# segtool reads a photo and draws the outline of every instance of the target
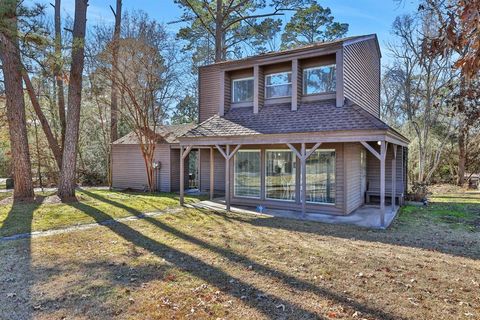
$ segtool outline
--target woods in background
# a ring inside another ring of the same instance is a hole
[[[74,17],[62,16],[62,0],[56,0],[49,6],[34,4],[27,5],[21,1],[3,0],[0,7],[0,55],[3,73],[0,84],[0,176],[13,176],[16,183],[15,197],[19,199],[33,197],[33,185],[59,186],[59,196],[66,200],[74,198],[76,184],[108,184],[110,179],[110,143],[133,130],[141,144],[148,176],[153,179],[152,159],[155,148],[155,137],[151,134],[160,124],[196,122],[198,117],[198,67],[206,64],[343,37],[348,33],[348,23],[336,20],[332,11],[313,0],[230,1],[174,0],[182,12],[177,21],[166,21],[179,27],[176,35],[142,11],[122,12],[122,0],[112,1],[111,13],[113,18],[111,24],[86,25],[88,14],[88,0],[76,0]],[[442,181],[464,184],[466,175],[480,172],[479,75],[480,64],[479,15],[480,1],[420,0],[418,12],[397,18],[392,25],[394,40],[388,46],[389,64],[383,67],[382,88],[382,118],[412,140],[409,155],[409,179],[412,183],[423,184]]]

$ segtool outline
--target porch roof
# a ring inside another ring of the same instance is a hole
[[[196,127],[196,123],[185,123],[187,124],[171,125],[161,125],[156,128],[156,133],[159,142],[163,142],[171,144],[178,144],[179,142],[177,138],[188,132],[190,130]],[[133,131],[113,142],[113,144],[127,144],[125,145],[134,144],[139,144],[138,138],[134,131]]]
[[[241,137],[248,136],[294,134],[317,133],[336,133],[352,131],[372,132],[376,134],[380,131],[394,133],[400,140],[409,141],[386,124],[357,105],[350,105],[336,108],[334,99],[329,101],[304,103],[300,105],[298,110],[292,112],[290,103],[277,104],[265,106],[255,115],[251,107],[233,108],[222,117],[217,115],[211,117],[203,122],[180,137],[180,142],[184,139],[190,141],[205,138],[209,140],[215,137]]]

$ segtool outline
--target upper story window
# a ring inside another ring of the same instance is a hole
[[[327,66],[321,66],[309,68],[304,69],[303,74],[303,92],[305,95],[327,93],[336,91],[336,69],[335,65],[329,65]]]
[[[292,83],[291,78],[292,72],[281,72],[283,73],[278,73],[267,75],[265,80],[266,98],[270,98],[285,97],[291,96],[292,92]]]
[[[254,80],[252,76],[248,78],[236,79],[232,81],[232,102],[234,103],[253,102],[254,88]]]

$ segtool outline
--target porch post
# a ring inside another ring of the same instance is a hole
[[[307,160],[306,153],[306,147],[305,143],[301,143],[301,154],[302,156],[300,160],[301,160],[301,176],[302,182],[301,195],[302,215],[306,215],[306,158]]]
[[[397,145],[392,145],[393,149],[392,169],[392,205],[391,209],[393,213],[395,210],[396,190],[396,171],[397,151]]]
[[[386,151],[386,142],[381,140],[380,168],[380,220],[382,228],[385,224],[385,173]]]
[[[230,182],[229,178],[230,166],[230,159],[228,156],[230,153],[230,145],[226,145],[226,152],[227,156],[225,159],[225,192],[226,210],[229,211],[230,211]]]
[[[180,146],[180,205],[184,206],[184,162],[183,153],[184,147],[182,146]]]
[[[213,200],[214,196],[214,152],[213,147],[210,147],[210,200]]]

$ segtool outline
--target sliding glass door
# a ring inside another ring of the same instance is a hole
[[[335,150],[316,150],[307,160],[306,166],[307,180],[306,199],[308,202],[332,204],[335,204]]]
[[[260,150],[239,150],[235,156],[234,173],[234,195],[240,197],[244,197],[259,198],[260,196],[261,183],[260,166]]]
[[[265,189],[266,199],[287,200],[291,201],[295,200],[296,182],[296,158],[294,153],[289,150],[266,150],[265,154],[266,158],[265,179],[266,191]]]

